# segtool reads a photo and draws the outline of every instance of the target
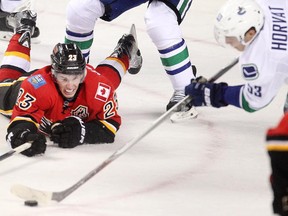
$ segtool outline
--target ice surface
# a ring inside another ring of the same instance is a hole
[[[162,68],[157,51],[145,31],[144,16],[146,4],[128,12],[111,23],[107,23],[99,20],[95,28],[96,35],[91,53],[91,63],[95,65],[111,53],[121,35],[128,32],[133,21],[136,25],[139,43],[144,60],[142,72],[135,76],[128,74],[118,90],[119,108],[124,122],[113,145],[85,145],[72,149],[60,149],[54,146],[49,146],[44,156],[30,158],[20,155],[14,156],[0,163],[0,214],[4,216],[29,216],[33,215],[50,216],[86,216],[91,215],[96,216],[198,216],[202,215],[225,216],[269,216],[273,215],[271,207],[272,195],[268,181],[270,172],[269,159],[265,150],[265,133],[268,127],[276,125],[282,114],[282,108],[286,94],[284,86],[271,104],[261,111],[251,114],[233,107],[219,109],[209,108],[198,108],[199,114],[197,119],[173,125],[168,119],[123,155],[60,203],[53,203],[47,206],[30,207],[24,206],[24,201],[10,194],[10,186],[20,183],[38,189],[50,191],[61,191],[71,186],[131,139],[141,133],[165,112],[166,105],[173,92],[172,87]],[[209,0],[207,1],[194,1],[191,9],[182,25],[183,35],[187,42],[192,61],[197,66],[199,74],[210,77],[237,57],[238,52],[218,46],[213,37],[213,20],[218,9],[225,0]],[[41,43],[32,46],[32,69],[49,64],[49,57],[54,44],[64,41],[65,21],[65,8],[68,0],[39,0],[34,3],[38,14],[38,25],[41,31]],[[243,80],[236,66],[219,80],[232,84],[241,84]],[[1,117],[1,137],[0,153],[2,154],[10,150],[5,141],[7,119]],[[7,43],[0,41],[2,57]]]

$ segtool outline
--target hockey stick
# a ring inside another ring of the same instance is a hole
[[[230,64],[223,68],[219,71],[212,77],[207,81],[209,82],[214,82],[228,71],[233,67],[239,62],[239,58],[237,58],[233,60]]]
[[[81,186],[98,173],[112,162],[122,155],[137,143],[155,128],[178,106],[184,102],[185,98],[184,98],[170,109],[160,116],[157,120],[153,122],[151,126],[144,131],[129,142],[116,151],[109,157],[98,166],[92,170],[86,175],[73,185],[65,190],[59,192],[55,192],[43,191],[27,187],[27,186],[17,184],[11,187],[11,192],[15,195],[25,200],[34,200],[40,203],[46,204],[51,201],[55,201],[60,202]]]
[[[1,161],[14,155],[20,153],[25,150],[31,147],[31,143],[27,143],[29,142],[25,143],[11,150],[0,156],[0,161]]]
[[[165,120],[168,115],[176,108],[190,98],[187,96],[181,100],[170,109],[164,113],[157,119],[145,130],[129,142],[116,151],[99,165],[83,177],[77,182],[68,188],[62,191],[55,192],[38,190],[22,185],[17,184],[11,187],[11,192],[15,195],[23,199],[28,200],[34,200],[40,203],[46,204],[52,201],[60,202],[84,184],[98,173],[115,160],[126,152],[131,148],[154,129],[161,123]],[[232,64],[230,64],[224,68],[220,71],[214,76],[211,78],[219,77],[221,76],[230,69]],[[237,61],[233,66],[239,61]]]
[[[180,122],[193,118],[195,118],[195,109],[193,106],[190,110],[186,111],[175,112],[175,113],[170,116],[170,119],[172,123],[176,122]],[[235,58],[230,64],[223,68],[219,71],[212,77],[207,81],[211,83],[213,83],[214,82],[228,71],[233,67],[239,62],[239,58]],[[185,102],[187,103],[188,102],[192,99],[188,94],[185,98],[186,98]]]

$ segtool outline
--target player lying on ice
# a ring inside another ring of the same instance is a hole
[[[127,71],[137,68],[138,72],[142,66],[133,64],[136,58],[143,58],[137,54],[138,49],[134,34],[123,35],[112,54],[96,67],[86,64],[80,49],[74,44],[58,44],[54,47],[51,57],[51,64],[35,71],[28,73],[30,65],[30,40],[34,30],[37,16],[34,12],[26,10],[22,12],[11,14],[8,20],[10,25],[14,27],[15,33],[11,39],[4,55],[0,71],[0,111],[8,117],[12,114],[6,138],[12,149],[26,142],[31,142],[33,146],[22,152],[26,157],[44,153],[46,149],[46,136],[49,136],[52,141],[62,148],[71,148],[84,143],[94,144],[99,143],[112,143],[121,124],[121,119],[117,111],[117,105],[116,90]]]

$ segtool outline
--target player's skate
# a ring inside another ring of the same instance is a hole
[[[24,46],[29,47],[30,47],[31,37],[31,35],[33,35],[35,28],[36,24],[37,14],[34,12],[30,10],[26,10],[24,11],[15,13],[11,13],[8,17],[7,15],[7,22],[9,26],[14,29],[14,32],[22,34],[18,41],[20,41],[18,42]]]
[[[189,103],[191,100],[191,98],[187,98],[187,99],[174,109],[175,114],[174,112],[171,116],[170,119],[172,122],[179,122],[194,118],[196,118],[198,115],[198,111]],[[184,91],[179,90],[175,90],[173,95],[170,100],[166,108],[168,110],[172,108],[178,103],[186,98]]]
[[[115,56],[119,57],[123,54],[127,55],[129,59],[129,67],[128,72],[131,74],[137,74],[140,70],[141,69],[143,60],[139,49],[137,44],[137,40],[135,27],[134,23],[131,27],[129,35],[126,34],[125,33],[119,41],[111,56]]]
[[[170,99],[169,103],[167,104],[166,109],[167,111],[180,101],[185,97],[185,95],[184,90],[175,90],[171,98]],[[180,106],[175,110],[174,110],[175,112],[184,111],[190,110],[192,106],[187,103]],[[197,70],[197,69],[195,65],[192,65],[192,67],[193,75],[196,76]]]
[[[0,40],[2,40],[9,41],[13,35],[14,29],[8,22],[9,17],[18,12],[12,13],[8,13],[0,10]],[[31,37],[33,43],[38,43],[40,42],[38,38],[40,34],[40,31],[38,27],[36,25],[33,33]]]
[[[172,109],[171,108],[185,97],[184,89],[183,91],[181,90],[175,90],[169,102],[166,107],[166,110]],[[181,104],[181,105],[177,107],[174,111],[177,112],[182,111],[186,111],[190,109],[192,107],[188,104]]]

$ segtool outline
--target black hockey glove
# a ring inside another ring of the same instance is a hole
[[[271,178],[271,186],[273,193],[273,207],[274,213],[278,214],[282,216],[288,216],[288,156],[288,114],[286,114],[277,127],[268,130],[266,138],[267,142],[267,148],[270,159],[272,171]]]
[[[61,121],[54,123],[51,128],[52,131],[51,136],[51,141],[58,144],[59,147],[64,148],[73,148],[84,143],[85,133],[86,135],[85,125],[81,118],[74,116],[70,116]]]
[[[202,77],[198,77],[197,79],[192,79],[190,84],[189,85],[185,87],[185,93],[186,95],[190,95],[192,97],[192,101],[190,103],[191,105],[196,106],[212,106],[218,108],[229,105],[223,100],[223,94],[224,88],[228,86],[227,83],[208,83],[206,79]]]
[[[15,128],[8,133],[6,137],[7,142],[12,146],[10,147],[15,148],[27,142],[31,142],[32,144],[30,148],[20,153],[29,157],[35,156],[35,155],[44,153],[46,150],[46,138],[43,134],[35,132],[31,132],[29,129],[25,129]]]
[[[85,139],[85,143],[93,144],[108,143],[113,143],[115,138],[115,134],[110,130],[103,124],[97,120],[92,120],[90,121],[85,123],[86,133]]]

